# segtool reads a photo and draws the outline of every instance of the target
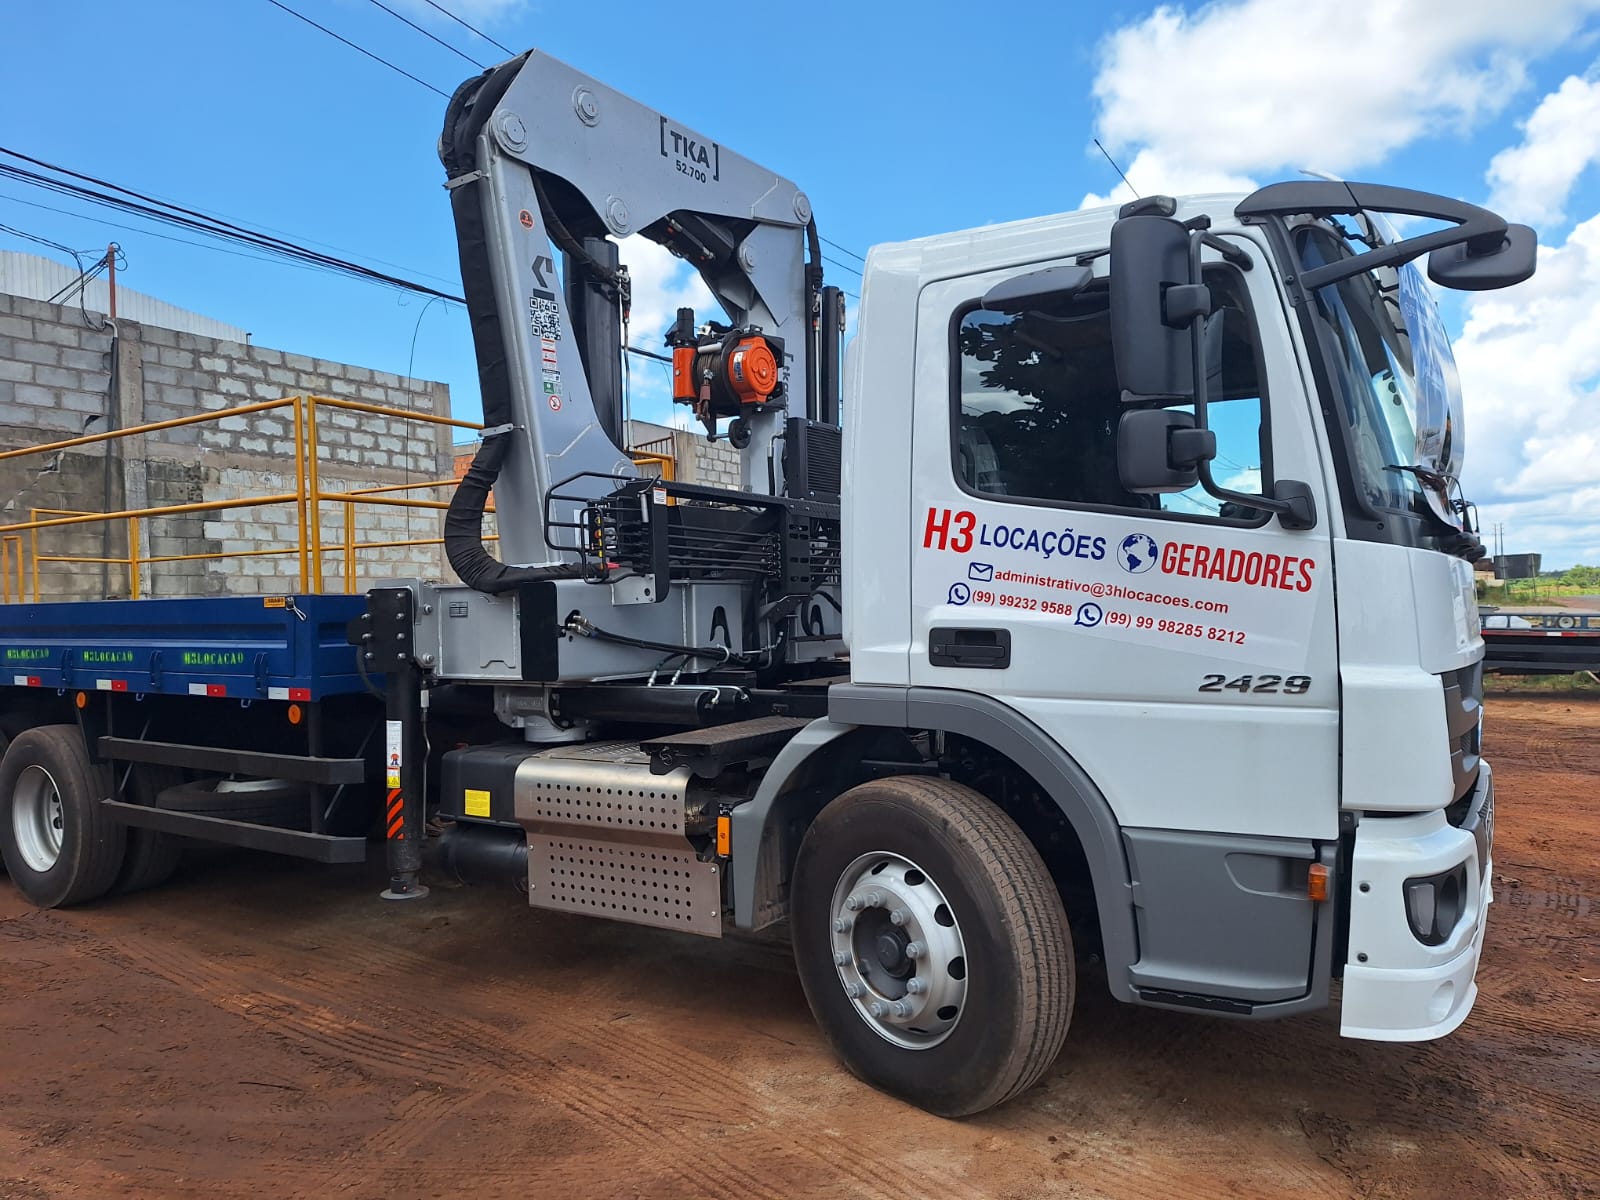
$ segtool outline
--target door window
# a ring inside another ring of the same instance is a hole
[[[1196,518],[1256,523],[1267,518],[1264,512],[1213,498],[1198,486],[1182,493],[1146,495],[1125,491],[1117,467],[1117,430],[1125,406],[1116,383],[1106,287],[1102,282],[1076,293],[1063,293],[1020,315],[970,308],[961,313],[955,327],[954,467],[958,481],[974,494],[1054,505],[1159,512]],[[1260,495],[1270,483],[1266,413],[1260,358],[1242,282],[1232,270],[1208,271],[1214,309],[1204,328],[1208,372],[1208,423],[1217,435],[1218,453],[1212,464],[1213,478],[1226,489]]]

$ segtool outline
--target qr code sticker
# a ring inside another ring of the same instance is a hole
[[[540,298],[536,296],[530,298],[529,307],[531,327],[534,337],[558,341],[561,336],[559,304],[553,299]]]

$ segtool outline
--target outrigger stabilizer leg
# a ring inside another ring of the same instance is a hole
[[[367,640],[363,651],[372,656],[366,660],[384,673],[386,701],[384,822],[390,885],[380,896],[387,900],[415,900],[427,897],[429,890],[420,880],[425,816],[423,728],[424,712],[423,680],[414,658],[413,596],[407,588],[382,588],[369,592]]]

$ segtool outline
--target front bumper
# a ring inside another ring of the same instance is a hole
[[[1349,954],[1344,973],[1341,1028],[1342,1036],[1383,1041],[1419,1041],[1442,1037],[1457,1028],[1469,1014],[1477,995],[1475,978],[1492,891],[1493,779],[1488,762],[1482,762],[1466,817],[1460,826],[1450,824],[1443,811],[1393,818],[1368,816],[1357,828],[1350,878]],[[1460,917],[1447,940],[1429,947],[1413,934],[1406,914],[1405,880],[1444,872],[1465,862],[1467,890]]]

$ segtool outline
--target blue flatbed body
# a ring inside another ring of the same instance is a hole
[[[264,700],[314,701],[364,690],[354,647],[346,643],[346,624],[365,610],[363,595],[301,595],[58,602],[0,605],[0,687],[29,687]]]

